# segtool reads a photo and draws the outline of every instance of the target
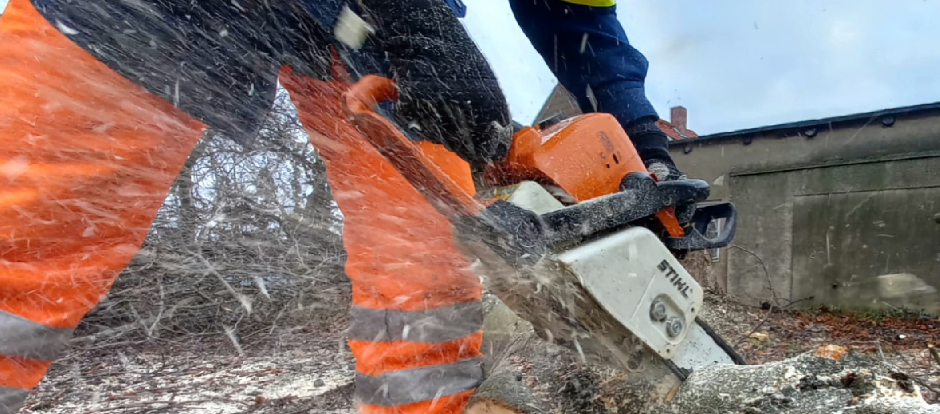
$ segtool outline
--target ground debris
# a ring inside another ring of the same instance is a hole
[[[234,352],[218,352],[220,345],[210,341],[192,342],[183,346],[169,345],[116,349],[109,353],[88,354],[79,350],[57,362],[42,384],[31,396],[23,412],[51,414],[133,413],[228,414],[251,412],[261,414],[289,413],[308,414],[333,413],[352,413],[350,406],[353,374],[351,353],[337,347],[341,338],[331,335],[282,338],[283,346],[272,345],[247,350],[243,357]]]
[[[351,407],[354,373],[352,356],[344,344],[343,329],[346,320],[333,318],[328,326],[272,333],[273,342],[252,344],[241,358],[224,337],[179,343],[170,340],[152,341],[136,346],[112,346],[92,351],[77,349],[54,365],[52,371],[30,399],[24,413],[61,414],[130,413],[231,414],[235,413],[284,414],[354,413]],[[828,312],[769,312],[710,296],[702,317],[742,353],[753,366],[698,371],[690,380],[699,385],[682,387],[673,399],[677,406],[691,407],[690,387],[696,389],[695,413],[789,413],[838,412],[805,408],[806,401],[824,396],[853,409],[844,414],[885,414],[902,405],[906,414],[938,412],[912,396],[921,393],[928,401],[936,397],[927,387],[940,388],[940,367],[932,359],[925,335],[937,326],[936,320],[907,320],[884,318],[873,324],[867,319]],[[583,362],[576,353],[561,347],[532,342],[532,351],[510,361],[514,370],[536,396],[550,401],[558,413],[628,413],[622,372]],[[747,383],[752,395],[728,406],[733,382]],[[739,378],[726,384],[720,392],[709,394],[707,382],[718,384],[723,375]],[[755,332],[767,335],[761,342],[750,338]]]
[[[824,308],[813,310],[781,310],[777,307],[764,310],[739,304],[721,295],[706,295],[706,303],[702,317],[731,344],[752,364],[760,364],[792,358],[808,352],[814,352],[824,345],[842,346],[852,351],[895,365],[920,383],[924,397],[931,402],[939,402],[940,396],[935,390],[940,390],[940,363],[933,362],[929,346],[940,340],[940,319],[926,315],[907,314],[898,316],[868,315],[860,313],[838,312]],[[750,337],[754,333],[767,335],[766,340],[759,341]]]

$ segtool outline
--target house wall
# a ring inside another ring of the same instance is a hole
[[[710,267],[711,275],[731,295],[746,303],[772,302],[782,306],[798,300],[798,306],[828,305],[833,306],[880,308],[887,306],[921,308],[940,312],[940,185],[940,114],[901,116],[888,128],[877,117],[826,129],[818,128],[810,139],[803,131],[767,131],[739,136],[672,143],[671,150],[679,167],[691,177],[707,180],[712,186],[711,200],[731,200],[738,208],[738,230],[733,247],[723,250],[717,263]]]
[[[560,114],[566,118],[581,114],[581,112],[575,99],[566,89],[560,86],[556,86],[553,90],[543,107],[540,111],[535,120],[536,123],[555,115]]]

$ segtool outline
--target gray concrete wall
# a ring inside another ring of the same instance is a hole
[[[720,262],[711,268],[730,294],[748,303],[800,301],[802,307],[822,304],[851,307],[909,307],[940,311],[940,224],[933,219],[940,211],[940,117],[899,118],[892,127],[885,127],[879,122],[821,131],[811,139],[801,136],[779,137],[775,131],[751,136],[746,145],[743,137],[677,143],[671,148],[679,166],[691,176],[712,182],[712,199],[734,201],[740,213],[735,246],[722,252]]]

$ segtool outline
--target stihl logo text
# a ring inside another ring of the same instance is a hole
[[[665,276],[684,298],[689,298],[689,294],[691,294],[691,288],[689,284],[683,280],[679,273],[664,259],[658,266],[658,270],[665,272]]]

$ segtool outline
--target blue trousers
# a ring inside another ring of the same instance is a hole
[[[645,56],[631,45],[623,28],[616,16],[616,7],[591,7],[568,3],[557,0],[509,0],[518,24],[563,86],[574,95],[583,112],[601,112],[612,113],[625,127],[644,117],[657,117],[656,112],[646,97],[644,84],[649,64]]]
[[[616,7],[592,7],[568,3],[558,0],[508,0],[520,27],[562,85],[574,95],[583,113],[600,112],[612,114],[628,132],[643,160],[658,159],[669,159],[666,137],[660,134],[630,133],[636,129],[660,119],[646,96],[645,84],[649,63],[645,56],[631,45],[623,28],[616,16]]]

